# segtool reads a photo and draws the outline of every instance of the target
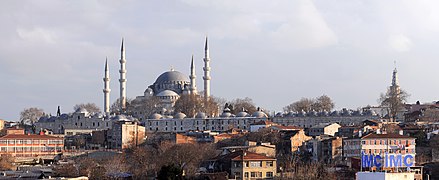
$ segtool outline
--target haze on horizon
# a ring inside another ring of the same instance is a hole
[[[341,2],[302,0],[293,1],[231,0],[216,1],[194,0],[144,1],[137,0],[119,1],[82,0],[76,1],[59,0],[37,1],[26,0],[20,1],[7,0],[0,2],[0,40],[0,72],[3,82],[0,95],[0,119],[18,120],[20,111],[29,107],[43,108],[45,112],[55,114],[57,106],[61,106],[62,112],[72,112],[75,104],[91,102],[103,107],[102,81],[105,58],[108,57],[111,76],[111,102],[115,101],[119,94],[118,76],[121,38],[125,37],[127,64],[127,96],[133,98],[139,95],[163,72],[173,68],[188,75],[191,55],[195,57],[198,90],[202,90],[202,62],[204,37],[208,34],[212,69],[211,91],[212,95],[229,99],[249,97],[258,105],[271,111],[281,111],[283,107],[303,97],[315,97],[326,94],[334,100],[337,108],[355,108],[376,104],[380,93],[384,92],[391,82],[391,74],[396,60],[401,88],[411,94],[409,101],[431,102],[438,99],[439,83],[435,83],[439,42],[439,2],[431,0],[411,1],[407,0],[367,1],[354,0]]]

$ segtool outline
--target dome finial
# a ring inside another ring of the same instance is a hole
[[[174,71],[174,69],[172,65],[171,64],[170,71]]]

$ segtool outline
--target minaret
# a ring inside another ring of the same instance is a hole
[[[125,49],[124,44],[124,40],[122,37],[121,52],[121,58],[119,62],[120,62],[121,67],[119,71],[120,73],[120,80],[119,78],[120,86],[120,108],[121,113],[125,112],[126,108],[126,69]]]
[[[392,83],[390,89],[391,87],[391,93],[395,95],[399,95],[400,93],[400,89],[397,73],[397,71],[396,66],[394,70],[393,69],[392,79]]]
[[[204,73],[204,78],[203,76],[204,84],[204,96],[206,103],[207,101],[207,100],[210,95],[210,78],[211,80],[210,73],[210,61],[209,54],[208,43],[208,39],[206,35],[205,46],[205,50],[204,65],[204,69],[203,67]]]
[[[110,77],[108,65],[107,59],[106,58],[105,67],[105,74],[103,79],[104,83],[104,87],[103,91],[104,95],[104,113],[107,114],[110,112],[110,90],[111,92],[110,85]]]
[[[190,73],[189,79],[190,77],[190,89],[189,93],[191,94],[195,94],[197,93],[196,90],[197,92],[196,85],[196,77],[195,72],[194,59],[192,54],[191,66]]]

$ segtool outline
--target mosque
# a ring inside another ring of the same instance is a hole
[[[163,73],[156,79],[156,81],[145,90],[143,96],[138,96],[132,101],[136,102],[140,102],[153,96],[158,97],[160,100],[164,108],[171,109],[182,94],[198,94],[196,84],[196,79],[194,62],[193,55],[192,57],[190,69],[190,74],[188,77],[182,73],[173,69]],[[120,75],[119,84],[120,82],[120,112],[126,112],[127,105],[126,88],[126,70],[125,47],[122,39],[121,51],[120,66],[121,67],[119,71]],[[204,56],[203,60],[204,64],[203,70],[204,74],[203,78],[204,82],[204,98],[207,99],[210,95],[210,82],[211,78],[210,73],[211,70],[210,65],[208,42],[207,36],[205,40]],[[110,112],[110,103],[109,96],[110,91],[109,85],[110,81],[109,74],[108,63],[106,60],[105,68],[104,87],[103,91],[104,95],[104,113],[109,114]]]

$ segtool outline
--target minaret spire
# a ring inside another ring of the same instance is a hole
[[[105,66],[105,74],[103,79],[104,83],[104,87],[103,91],[104,95],[104,113],[107,114],[110,112],[110,90],[111,92],[110,85],[110,78],[108,64],[107,58],[106,57]]]
[[[395,67],[392,74],[392,83],[390,89],[391,87],[391,93],[395,95],[399,96],[400,92],[400,89],[398,77],[396,65],[396,61],[395,62],[394,61]]]
[[[194,56],[192,55],[191,63],[190,72],[190,77],[189,75],[190,81],[190,89],[189,93],[191,94],[195,94],[197,93],[196,90],[197,92],[196,85],[196,80],[195,69],[194,60]]]
[[[206,35],[205,46],[205,50],[204,65],[204,69],[203,67],[204,73],[204,78],[203,76],[204,84],[204,93],[205,103],[207,103],[207,101],[210,95],[210,78],[211,80],[210,72],[211,68],[210,67],[210,61],[208,45],[208,39]]]
[[[125,48],[124,43],[124,38],[122,38],[121,51],[121,59],[119,60],[121,67],[119,71],[120,73],[120,80],[119,78],[120,86],[120,110],[122,112],[120,113],[125,112],[126,108],[126,69]]]

